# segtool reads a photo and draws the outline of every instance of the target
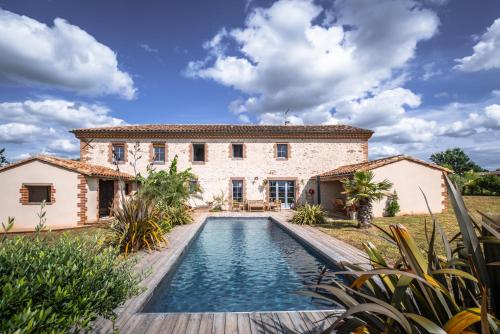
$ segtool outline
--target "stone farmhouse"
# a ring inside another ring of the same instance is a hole
[[[403,214],[422,213],[427,211],[419,187],[427,194],[432,211],[441,212],[446,206],[446,194],[443,190],[443,174],[449,170],[411,157],[399,156],[368,162],[368,143],[373,131],[344,125],[133,125],[127,126],[76,129],[71,131],[80,141],[80,162],[50,157],[36,157],[21,161],[0,169],[0,184],[4,185],[4,193],[13,195],[10,201],[0,201],[0,211],[3,216],[19,216],[23,228],[32,228],[34,219],[29,218],[42,199],[46,199],[49,221],[56,226],[70,226],[94,222],[110,214],[109,207],[117,204],[119,190],[129,193],[134,186],[129,182],[136,171],[145,174],[148,164],[156,169],[167,169],[174,156],[178,157],[179,169],[191,168],[203,190],[202,198],[192,198],[191,206],[205,206],[217,195],[224,194],[229,203],[258,200],[266,202],[280,201],[283,210],[305,203],[319,203],[334,214],[342,214],[342,208],[336,206],[343,198],[340,180],[351,175],[355,170],[373,170],[377,178],[390,178],[399,194]],[[375,215],[383,215],[384,202],[375,206]]]

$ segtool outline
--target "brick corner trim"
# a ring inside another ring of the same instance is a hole
[[[77,177],[78,178],[77,191],[77,215],[78,219],[77,224],[82,225],[87,222],[87,181],[85,176],[79,173]]]
[[[449,200],[448,195],[448,190],[446,184],[444,171],[441,175],[441,184],[442,208],[442,213],[446,212],[448,208],[448,204]]]

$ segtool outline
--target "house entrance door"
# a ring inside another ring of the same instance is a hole
[[[113,203],[114,195],[114,181],[110,180],[99,180],[99,217],[106,217],[111,215],[110,209]]]

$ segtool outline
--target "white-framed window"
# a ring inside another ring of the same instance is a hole
[[[288,159],[288,144],[284,143],[278,143],[276,147],[276,155],[278,159]]]
[[[235,202],[243,202],[243,180],[232,180],[232,201]]]
[[[166,161],[165,152],[165,145],[155,145],[153,146],[154,158],[154,162],[157,163],[163,163]]]
[[[125,146],[122,144],[113,144],[113,161],[116,162],[124,162],[125,160]]]

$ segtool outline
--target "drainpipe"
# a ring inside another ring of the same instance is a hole
[[[317,204],[320,205],[321,203],[321,197],[320,180],[320,176],[318,175],[316,176],[317,192]]]

